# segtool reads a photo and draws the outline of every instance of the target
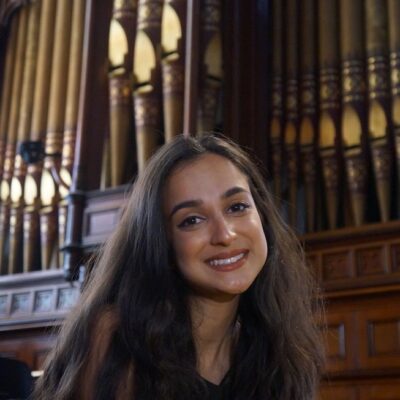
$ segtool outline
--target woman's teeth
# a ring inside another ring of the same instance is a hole
[[[212,266],[216,266],[227,265],[232,264],[238,261],[244,257],[245,253],[242,253],[238,255],[230,258],[224,259],[212,260],[208,263]]]

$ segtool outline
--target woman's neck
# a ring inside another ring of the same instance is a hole
[[[198,372],[202,377],[215,384],[219,384],[230,368],[230,361],[231,351],[235,334],[235,323],[239,299],[238,296],[226,301],[222,302],[207,298],[191,297],[191,314],[193,329],[193,335],[195,343],[198,363]]]

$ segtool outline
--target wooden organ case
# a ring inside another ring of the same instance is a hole
[[[400,150],[399,145],[400,31],[395,22],[400,16],[398,0],[257,0],[249,3],[238,0],[40,0],[1,0],[0,5],[0,183],[0,354],[26,361],[33,370],[39,370],[56,337],[58,327],[79,298],[80,280],[89,256],[108,236],[117,222],[131,180],[157,147],[179,133],[189,134],[218,129],[252,151],[264,163],[271,188],[286,220],[295,228],[305,246],[307,257],[325,296],[326,320],[322,327],[326,343],[327,363],[319,399],[352,400],[400,400]]]

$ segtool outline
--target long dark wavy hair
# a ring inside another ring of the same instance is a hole
[[[44,374],[37,385],[34,398],[45,400],[65,400],[78,398],[79,378],[89,354],[90,344],[96,334],[95,323],[104,310],[112,308],[118,315],[118,326],[112,334],[104,361],[98,367],[96,383],[93,387],[93,398],[99,400],[115,398],[116,390],[124,373],[130,364],[134,367],[133,399],[138,400],[204,399],[207,388],[196,370],[197,359],[188,304],[188,287],[172,264],[173,255],[168,241],[162,210],[163,188],[168,176],[182,163],[188,163],[207,153],[217,154],[228,159],[246,176],[262,222],[269,249],[266,264],[250,288],[240,297],[237,319],[240,323],[240,335],[232,356],[230,400],[309,400],[314,397],[323,357],[319,331],[315,323],[315,314],[318,310],[313,283],[300,245],[296,237],[282,220],[258,168],[238,146],[227,139],[213,135],[205,135],[199,138],[181,136],[163,146],[153,157],[135,183],[118,227],[102,249],[89,283],[82,296],[80,303],[63,326],[57,345],[48,359]]]

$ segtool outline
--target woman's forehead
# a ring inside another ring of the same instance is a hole
[[[214,154],[205,154],[193,160],[180,166],[170,175],[166,181],[164,192],[164,202],[184,200],[194,198],[202,197],[206,194],[211,192],[216,195],[222,194],[233,187],[240,187],[249,191],[248,179],[236,166],[233,162],[222,156]]]

